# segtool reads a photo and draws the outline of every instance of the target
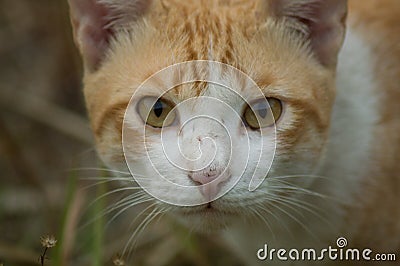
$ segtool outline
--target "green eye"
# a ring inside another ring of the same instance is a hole
[[[280,117],[282,113],[282,104],[280,100],[273,98],[267,98],[265,99],[261,99],[254,102],[249,106],[247,106],[243,116],[246,124],[253,129],[258,129],[268,127],[274,125],[275,123]]]
[[[145,123],[153,127],[157,128],[166,127],[172,125],[175,120],[176,116],[175,112],[171,112],[173,107],[170,103],[160,98],[157,99],[152,97],[146,97],[139,101],[138,108],[138,113]]]

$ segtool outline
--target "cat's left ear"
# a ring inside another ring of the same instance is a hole
[[[305,35],[310,42],[312,50],[320,62],[327,67],[334,67],[337,62],[337,56],[343,42],[345,33],[345,27],[347,12],[347,0],[267,0],[269,14],[279,19],[285,19],[289,26]]]
[[[75,42],[82,55],[86,70],[91,72],[96,70],[102,62],[109,46],[110,39],[118,33],[125,26],[135,21],[143,15],[151,4],[152,0],[68,0],[70,8],[70,13]]]

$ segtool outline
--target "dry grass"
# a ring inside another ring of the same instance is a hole
[[[150,226],[143,234],[130,259],[116,257],[125,244],[131,229],[129,225],[139,210],[135,208],[106,227],[110,217],[106,216],[84,225],[122,195],[107,197],[89,205],[98,196],[108,190],[117,188],[118,184],[113,182],[87,187],[95,182],[85,181],[81,178],[107,176],[108,172],[88,170],[101,166],[95,154],[90,131],[86,117],[81,90],[81,67],[79,58],[72,42],[66,0],[0,0],[0,165],[1,174],[0,199],[0,265],[26,266],[39,264],[43,249],[40,242],[40,237],[47,234],[56,236],[57,245],[46,251],[43,265],[114,265],[118,262],[122,265],[239,265],[232,254],[227,253],[218,239],[195,236],[166,218]]]

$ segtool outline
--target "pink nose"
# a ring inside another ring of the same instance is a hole
[[[191,179],[199,184],[199,189],[204,198],[209,202],[215,200],[217,195],[221,190],[221,183],[225,181],[229,178],[229,174],[225,171],[225,172],[208,168],[207,169],[189,174],[189,176]]]

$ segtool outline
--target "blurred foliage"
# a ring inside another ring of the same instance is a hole
[[[63,129],[73,128],[77,132],[81,131],[87,137],[90,133],[85,116],[85,110],[81,92],[80,61],[72,41],[66,1],[28,0],[0,0],[0,152],[0,171],[1,175],[0,198],[0,261],[7,265],[37,265],[40,252],[40,236],[47,234],[58,234],[66,192],[64,188],[70,174],[68,169],[81,165],[94,165],[96,160],[94,155],[84,157],[88,150],[93,150],[93,144],[74,137]],[[63,121],[64,115],[73,120]],[[60,112],[63,116],[57,117]]]

